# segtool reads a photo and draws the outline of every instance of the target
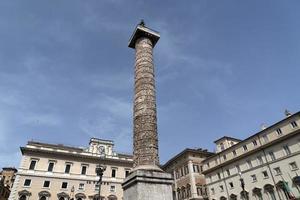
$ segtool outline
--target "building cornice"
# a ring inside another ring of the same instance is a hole
[[[202,173],[205,175],[214,171],[220,169],[220,168],[235,162],[241,159],[256,153],[265,149],[271,146],[279,143],[300,133],[300,129],[298,129],[286,135],[282,136],[279,138],[263,145],[238,156],[225,162],[219,164],[209,169],[203,171]],[[204,162],[208,160],[208,159],[204,161]],[[219,154],[215,155],[218,156]]]
[[[115,162],[132,164],[133,162],[134,161],[130,158],[118,157],[111,157],[113,158],[105,157],[100,157],[100,155],[96,154],[92,154],[88,152],[76,153],[70,152],[66,152],[55,150],[51,150],[51,151],[44,149],[36,148],[20,147],[22,154],[22,155],[26,155],[28,153],[40,153],[50,155],[48,154],[55,155],[60,155],[72,157],[77,158],[91,159],[96,161],[103,160],[101,161]]]

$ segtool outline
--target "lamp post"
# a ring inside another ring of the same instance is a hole
[[[239,179],[241,184],[242,190],[243,196],[242,194],[243,198],[243,199],[248,200],[248,196],[246,195],[245,188],[245,183],[243,177],[242,179],[242,174],[243,173],[239,172],[240,179]]]
[[[99,175],[99,182],[98,180],[99,188],[99,196],[98,200],[101,200],[101,195],[100,197],[101,193],[101,189],[102,179],[103,174],[106,169],[106,166],[104,165],[97,165],[96,170],[95,170],[98,177]]]

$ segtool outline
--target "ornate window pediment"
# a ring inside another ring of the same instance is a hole
[[[75,196],[76,199],[80,198],[85,199],[86,197],[87,196],[83,193],[77,193]]]
[[[31,192],[30,192],[26,190],[23,190],[18,192],[19,196],[25,195],[26,196],[31,196]]]
[[[69,198],[69,195],[67,193],[63,192],[59,193],[57,195],[58,198],[62,197],[65,198]]]
[[[46,196],[44,197],[49,197],[52,195],[47,191],[42,191],[38,193],[39,197]]]

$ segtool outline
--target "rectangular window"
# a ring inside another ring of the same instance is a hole
[[[223,185],[218,186],[220,187],[220,191],[223,192],[224,190],[224,189]]]
[[[195,173],[199,173],[200,172],[199,167],[198,165],[193,165],[193,170]]]
[[[81,169],[81,175],[86,175],[87,167],[88,166],[83,165]]]
[[[259,156],[261,155],[257,156],[258,165],[262,165],[263,164],[263,160],[261,156]]]
[[[116,169],[112,169],[111,176],[112,177],[116,177]]]
[[[24,183],[24,187],[25,186],[29,187],[31,184],[31,179],[25,179]]]
[[[297,125],[296,121],[292,121],[291,124],[292,128],[297,128],[298,127],[298,123]]]
[[[84,190],[84,183],[80,183],[78,189],[79,190]]]
[[[184,166],[184,174],[187,175],[189,173],[188,166]]]
[[[281,171],[280,167],[276,167],[275,169],[274,167],[275,175],[281,175],[282,174]]]
[[[229,182],[229,185],[231,189],[234,188],[233,182]]]
[[[277,135],[280,136],[282,135],[282,131],[279,127],[277,130],[276,128]]]
[[[129,170],[125,170],[125,177],[127,177],[129,175],[130,172]],[[177,174],[176,174],[176,178],[177,178]],[[176,172],[177,173],[177,172]]]
[[[211,193],[214,194],[215,194],[215,192],[214,188],[211,188]]]
[[[275,154],[271,151],[270,150],[269,155],[272,161],[275,161],[276,159]]]
[[[248,150],[246,145],[243,145],[243,150],[246,151]]]
[[[238,165],[234,166],[236,167],[237,172],[241,172],[240,166]]]
[[[29,170],[34,170],[37,162],[36,160],[31,160],[30,167],[29,165]]]
[[[217,173],[218,179],[221,179],[221,177],[220,173]]]
[[[65,169],[65,173],[70,173],[71,164],[66,164]]]
[[[289,163],[291,170],[297,170],[298,168],[297,164],[295,163],[297,162],[291,162],[293,163]]]
[[[230,170],[228,169],[225,171],[227,172],[227,176],[230,176]]]
[[[254,140],[252,142],[254,146],[257,146],[257,142],[258,141]]]
[[[252,162],[249,160],[246,161],[249,169],[250,169],[254,166],[252,166]]]
[[[50,181],[44,181],[43,187],[45,188],[49,188],[50,186]]]
[[[225,161],[226,161],[227,158],[226,155],[223,155],[224,162]]]
[[[116,188],[114,185],[111,185],[110,188],[110,192],[115,192]]]
[[[251,175],[252,181],[252,182],[256,182],[257,180],[256,175],[255,174]]]
[[[264,135],[263,136],[264,141],[266,144],[269,140],[267,135],[266,134]]]
[[[48,167],[48,172],[52,172],[54,167],[54,162],[49,162]]]
[[[233,155],[234,156],[238,155],[237,154],[236,150],[234,150],[232,151]]]
[[[222,152],[225,148],[223,143],[222,142],[220,145]]]
[[[290,155],[291,153],[290,149],[288,145],[284,145],[283,148],[284,150],[286,155]]]
[[[207,165],[208,169],[210,167],[209,163],[208,161]]]
[[[264,178],[267,179],[265,178],[269,178],[268,173],[267,171],[263,171],[262,173]]]
[[[95,185],[95,190],[98,191],[99,191],[99,185],[98,181]]]
[[[61,188],[63,189],[67,189],[68,185],[68,183],[66,182],[62,182]]]

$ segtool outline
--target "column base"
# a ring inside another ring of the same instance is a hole
[[[127,178],[126,176],[124,183],[122,184],[124,192],[123,200],[154,200],[152,199],[159,200],[173,200],[172,193],[172,186],[173,180],[171,174],[164,172],[154,171],[141,169],[137,169],[132,172]]]

